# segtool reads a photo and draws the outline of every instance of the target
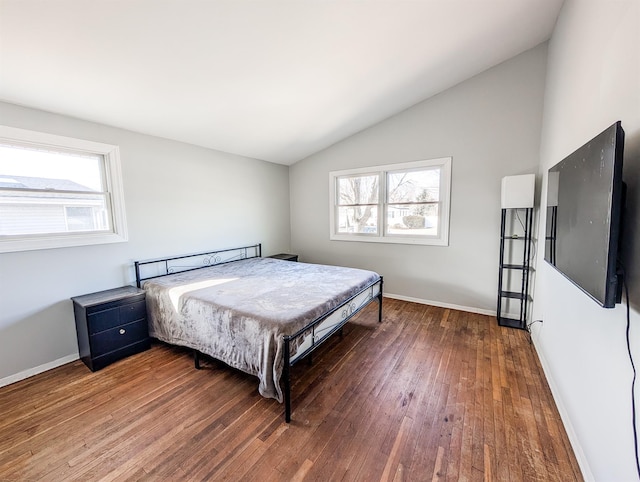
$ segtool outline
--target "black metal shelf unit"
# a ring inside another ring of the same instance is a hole
[[[529,285],[531,270],[531,264],[533,208],[514,208],[510,209],[502,209],[501,224],[499,270],[497,312],[498,325],[522,329],[526,329],[528,303],[532,300],[529,294]],[[515,224],[514,218],[519,221],[523,234],[506,234]],[[507,300],[515,300],[516,310],[519,314],[517,319],[513,313],[514,305]],[[520,278],[514,281],[511,274],[517,275],[518,271],[522,272]],[[522,262],[517,264],[513,261],[521,255]],[[520,217],[518,211],[524,211],[524,222]],[[519,288],[519,292],[513,289]],[[506,289],[507,285],[510,289]]]

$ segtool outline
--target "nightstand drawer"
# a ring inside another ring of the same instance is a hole
[[[109,365],[114,362],[149,349],[150,347],[150,341],[148,338],[144,340],[127,346],[118,350],[109,352],[105,354],[92,359],[92,371],[99,370]]]
[[[89,332],[91,335],[125,324],[145,318],[146,318],[146,302],[143,300],[138,302],[125,305],[89,314],[87,320],[89,327]]]
[[[139,321],[123,325],[101,332],[90,337],[91,350],[92,356],[96,357],[112,351],[120,349],[134,343],[148,339],[148,328],[146,318]]]

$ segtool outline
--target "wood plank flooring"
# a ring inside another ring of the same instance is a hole
[[[527,332],[499,327],[492,317],[385,299],[383,324],[377,323],[377,305],[372,305],[345,326],[343,338],[336,337],[314,354],[313,364],[301,363],[293,368],[293,421],[285,425],[282,405],[257,394],[257,379],[211,360],[195,371],[189,351],[157,343],[148,351],[92,373],[79,360],[0,389],[0,481],[186,480],[327,481],[435,481],[439,480],[532,481],[580,481],[582,477]]]

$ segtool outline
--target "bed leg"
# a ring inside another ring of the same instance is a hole
[[[194,359],[194,363],[195,369],[201,369],[199,357],[199,353],[198,351],[194,349],[193,352]]]
[[[290,424],[291,418],[291,395],[290,366],[290,350],[289,339],[285,338],[284,353],[284,373],[283,371],[284,380],[285,422]]]
[[[379,310],[378,311],[379,319],[379,323],[382,322],[382,314],[383,294],[383,279],[381,276],[380,283],[380,291],[378,295]]]

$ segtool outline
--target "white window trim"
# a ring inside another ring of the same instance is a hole
[[[113,223],[113,232],[105,233],[70,233],[35,235],[28,235],[4,239],[0,238],[0,252],[12,252],[67,247],[124,242],[128,241],[128,237],[119,150],[118,146],[11,127],[0,125],[0,142],[10,143],[17,141],[23,144],[31,144],[41,147],[50,147],[54,149],[69,149],[90,154],[98,154],[104,156],[106,191],[110,192]]]
[[[330,194],[329,200],[330,222],[330,240],[337,241],[349,241],[383,243],[449,246],[450,197],[451,193],[451,169],[452,157],[441,158],[360,168],[329,172]],[[386,203],[385,187],[386,181],[386,172],[408,169],[416,169],[434,166],[439,166],[441,170],[440,188],[441,198],[441,211],[439,219],[439,236],[394,236],[385,234],[384,217],[384,207]],[[338,177],[360,174],[369,174],[380,174],[378,219],[379,232],[375,234],[361,233],[355,233],[345,234],[336,232],[336,181]]]

